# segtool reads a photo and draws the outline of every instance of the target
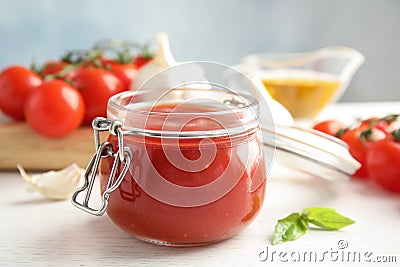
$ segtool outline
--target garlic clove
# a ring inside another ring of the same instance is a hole
[[[57,171],[51,171],[39,174],[28,175],[22,166],[18,163],[17,167],[22,177],[37,191],[38,191],[48,198],[55,200],[67,199],[71,194],[79,185],[83,179],[84,169],[80,168],[77,164],[73,164],[61,170]]]

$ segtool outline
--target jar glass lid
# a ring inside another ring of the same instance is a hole
[[[274,143],[270,141],[270,136],[275,135],[275,146],[276,150],[275,159],[285,165],[303,172],[331,181],[347,181],[352,174],[361,166],[350,154],[346,143],[338,139],[318,131],[298,126],[294,124],[288,125],[283,125],[275,124],[274,128],[267,124],[262,125],[263,137],[263,144],[268,147],[273,147]]]

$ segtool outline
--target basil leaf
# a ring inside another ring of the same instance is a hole
[[[275,227],[274,236],[272,243],[274,245],[282,243],[288,241],[295,240],[304,235],[308,228],[308,222],[305,216],[301,215],[298,213],[293,213],[286,217],[287,218],[280,219]]]
[[[324,229],[329,230],[338,230],[344,227],[356,222],[340,214],[335,210],[330,208],[316,207],[308,208],[304,209],[302,215],[306,217],[309,222]]]

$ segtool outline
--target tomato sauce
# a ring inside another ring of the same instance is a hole
[[[133,157],[129,170],[119,187],[110,195],[107,212],[112,221],[125,231],[140,239],[154,243],[177,246],[202,245],[228,239],[248,225],[259,211],[263,203],[265,190],[265,166],[258,128],[233,136],[216,136],[208,138],[211,142],[203,144],[202,138],[193,137],[185,138],[170,138],[130,135],[124,136],[124,145],[130,147]],[[199,118],[188,123],[182,121],[184,131],[203,131],[205,125],[217,129],[222,127],[205,118]],[[102,161],[100,176],[102,192],[106,188],[113,161],[111,156]],[[197,189],[181,195],[159,183],[158,175],[178,190]],[[163,105],[156,108],[157,111],[172,112],[174,106]],[[151,119],[146,122],[146,129],[158,129],[157,123]],[[194,162],[191,167],[186,169],[176,165],[176,161],[185,165],[185,160],[181,160],[182,155],[189,163]],[[116,151],[118,143],[116,137],[110,135],[109,140]],[[185,106],[184,111],[199,112],[199,108],[192,106]],[[206,159],[206,162],[196,161],[203,155],[215,155]],[[220,180],[226,181],[217,187],[206,187]],[[122,169],[121,165],[118,172]]]

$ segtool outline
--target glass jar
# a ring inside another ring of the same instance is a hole
[[[89,166],[100,165],[100,182],[104,205],[96,211],[88,207],[88,197],[84,205],[86,210],[99,215],[106,210],[108,215],[115,224],[128,233],[142,240],[158,244],[172,246],[189,246],[209,244],[230,238],[248,225],[260,210],[264,199],[266,179],[266,168],[263,154],[261,132],[258,120],[259,106],[257,101],[253,96],[215,88],[208,89],[180,87],[170,90],[160,98],[154,98],[155,90],[143,90],[132,92],[126,92],[113,96],[109,101],[107,119],[96,119],[93,125],[98,131],[108,129],[110,133],[108,140],[101,145],[97,139],[98,155]],[[91,187],[92,182],[86,182],[86,187]]]
[[[266,178],[276,154],[277,161],[308,174],[332,181],[345,181],[361,166],[351,156],[345,143],[330,136],[285,122],[281,112],[276,113],[276,105],[268,106],[274,103],[265,91],[237,70],[224,65],[210,62],[190,62],[181,64],[158,73],[150,78],[136,91],[125,92],[114,96],[109,100],[107,118],[96,118],[93,122],[96,152],[86,168],[84,183],[72,196],[72,203],[77,207],[96,216],[106,213],[118,227],[140,239],[157,244],[172,246],[192,246],[208,244],[230,238],[248,225],[260,211],[264,199]],[[96,205],[91,195],[97,177],[100,177],[101,201]],[[100,134],[103,130],[109,133],[107,140],[100,143]]]

